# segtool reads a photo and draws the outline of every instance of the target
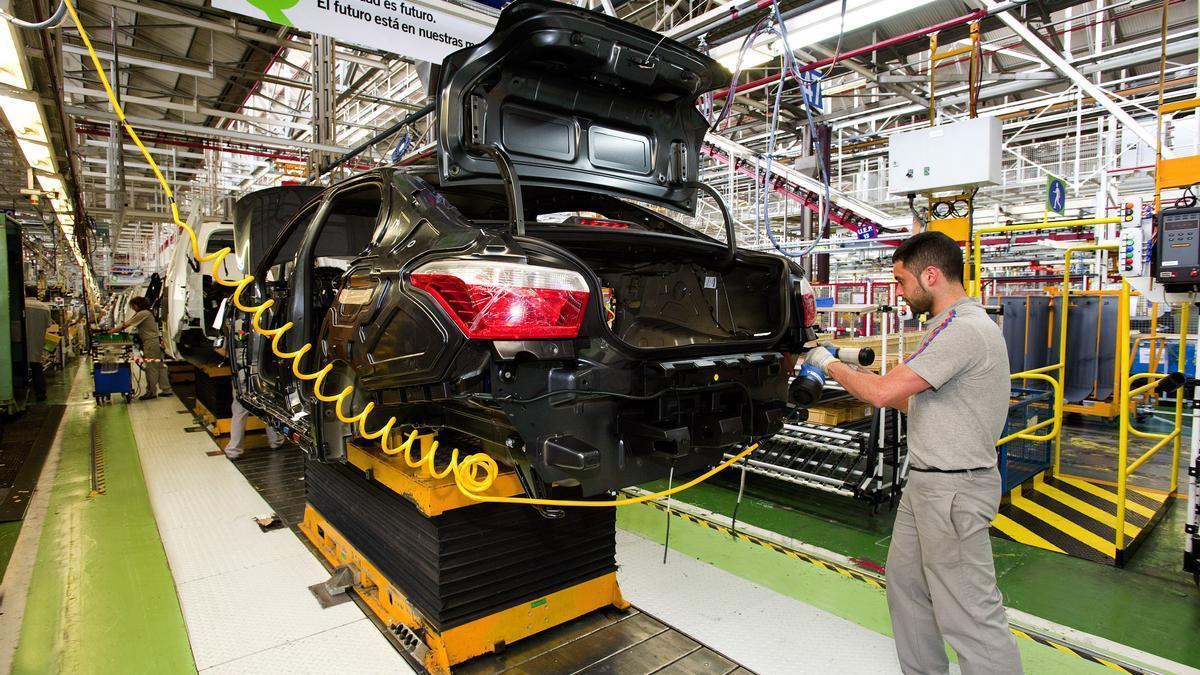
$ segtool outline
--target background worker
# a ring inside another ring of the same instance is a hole
[[[45,348],[44,346],[46,333],[53,322],[50,306],[38,299],[38,289],[35,285],[25,286],[25,341],[26,357],[36,401],[46,401],[47,394],[43,360]]]
[[[244,454],[246,428],[250,413],[240,402],[237,395],[237,387],[234,385],[231,406],[230,440],[222,452],[231,460],[239,458]],[[281,433],[267,424],[265,429],[270,449],[278,449],[287,443],[287,438]],[[214,352],[223,358],[227,358],[227,353],[224,347],[215,347]],[[232,362],[230,362],[232,375],[231,384],[237,376],[237,372],[232,368]]]
[[[925,231],[904,241],[893,254],[893,270],[899,289],[915,314],[933,313],[920,347],[900,365],[881,377],[840,363],[823,346],[810,351],[805,360],[838,381],[850,394],[877,407],[891,407],[907,413],[910,474],[897,512],[886,568],[888,600],[899,659],[904,673],[947,673],[949,666],[942,638],[957,652],[963,673],[1020,673],[1020,659],[997,586],[988,529],[1002,498],[996,448],[1007,419],[1010,389],[1007,349],[1000,329],[978,302],[966,295],[962,282],[963,256],[958,244],[942,233]]]
[[[157,321],[150,311],[151,303],[144,297],[134,297],[128,303],[135,313],[129,320],[113,328],[110,333],[122,332],[128,329],[136,329],[136,336],[140,342],[145,363],[146,383],[146,391],[138,400],[154,399],[159,395],[168,396],[172,395],[167,366],[164,361],[164,353],[161,342],[161,335]]]

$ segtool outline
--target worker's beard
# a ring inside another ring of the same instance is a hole
[[[918,277],[917,280],[920,291],[905,295],[905,299],[916,315],[927,313],[931,311],[933,306],[933,295]]]

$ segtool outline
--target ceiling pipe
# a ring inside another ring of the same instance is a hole
[[[807,64],[798,67],[797,72],[807,72],[849,59],[900,44],[969,23],[983,18],[989,15],[989,10],[981,9],[970,13],[851,50]],[[781,80],[787,73],[782,70],[778,73],[714,93],[714,99],[723,99],[732,93],[737,94],[762,87]],[[1015,7],[1017,3],[1005,3]]]
[[[1112,99],[1104,89],[1092,82],[1069,63],[1038,35],[1017,18],[1003,12],[997,12],[1000,20],[1037,52],[1044,61],[1094,99],[1120,122],[1151,147],[1158,147],[1159,141],[1156,134],[1137,122],[1134,118]],[[991,11],[996,11],[1003,5],[992,0],[983,0],[989,7]],[[1164,158],[1173,158],[1174,154],[1164,147],[1160,150]]]

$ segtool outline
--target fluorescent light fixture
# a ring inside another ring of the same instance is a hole
[[[15,28],[9,21],[2,21],[3,27],[0,27],[0,82],[21,89],[29,89],[30,87],[25,71],[23,50],[18,46]]]
[[[38,184],[42,191],[55,193],[61,196],[65,194],[62,180],[56,175],[52,176],[39,174],[37,177]]]
[[[834,0],[822,6],[795,16],[785,21],[789,45],[794,49],[803,49],[814,43],[836,38],[839,30],[841,2]],[[933,2],[933,0],[847,0],[844,24],[844,33],[850,32]],[[713,48],[710,55],[731,70],[735,67],[743,38],[739,38]],[[767,50],[752,48],[748,50],[742,63],[743,68],[761,65],[771,60],[779,52],[769,45],[775,40],[764,40],[758,44],[768,44]]]
[[[18,138],[17,142],[22,151],[29,166],[35,170],[50,173],[56,173],[56,167],[49,147],[45,144]]]
[[[30,100],[8,96],[0,96],[0,107],[14,132],[17,137],[45,144],[48,140],[46,133],[40,105],[36,100]]]

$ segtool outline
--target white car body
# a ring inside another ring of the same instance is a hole
[[[189,243],[184,241],[175,245],[164,282],[163,294],[164,338],[170,352],[179,357],[181,339],[185,331],[197,330],[202,333],[211,328],[205,325],[204,288],[205,277],[212,277],[214,262],[195,263]],[[196,232],[198,245],[203,256],[213,253],[225,247],[233,248],[233,223],[217,220],[202,220],[194,215],[188,222]],[[239,277],[236,257],[230,254],[221,261],[220,275],[226,279],[235,279]]]

